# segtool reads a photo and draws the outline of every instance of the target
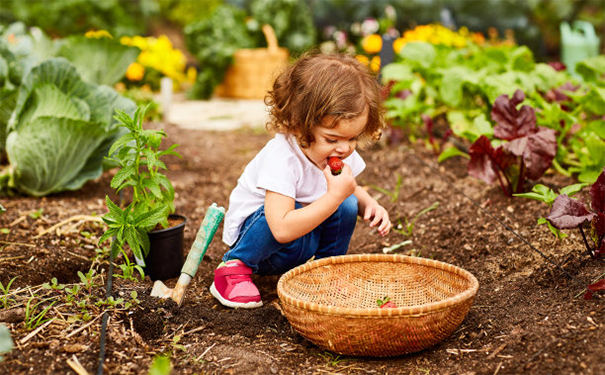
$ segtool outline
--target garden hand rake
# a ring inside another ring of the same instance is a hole
[[[160,280],[155,281],[153,288],[151,292],[151,296],[163,298],[171,298],[180,306],[187,286],[195,275],[199,265],[219,225],[224,217],[225,209],[213,203],[208,209],[183,267],[179,278],[174,288],[169,288]]]

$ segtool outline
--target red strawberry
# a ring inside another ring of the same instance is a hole
[[[380,306],[381,310],[383,308],[395,308],[397,307],[393,302],[389,301]]]
[[[337,175],[341,173],[343,168],[344,164],[340,158],[336,157],[330,157],[328,160],[328,164],[331,169],[331,171],[333,175]]]
[[[396,308],[397,306],[392,302],[390,300],[388,296],[384,296],[382,300],[380,299],[377,300],[377,304],[381,309],[384,308]]]

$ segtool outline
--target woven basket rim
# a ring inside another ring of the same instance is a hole
[[[474,298],[478,290],[479,284],[475,276],[462,268],[440,261],[418,257],[414,257],[398,254],[351,254],[347,255],[334,256],[308,262],[292,269],[283,274],[278,281],[277,290],[279,298],[286,303],[308,311],[328,315],[367,317],[390,317],[399,318],[405,316],[420,316],[435,313]],[[372,262],[400,262],[417,264],[432,267],[456,274],[470,281],[470,287],[454,296],[435,302],[418,305],[384,309],[376,308],[349,308],[327,305],[321,305],[314,302],[302,301],[287,294],[284,290],[284,284],[290,279],[297,275],[312,269],[332,264],[350,263],[359,261]]]

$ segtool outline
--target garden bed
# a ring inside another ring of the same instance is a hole
[[[349,253],[382,253],[383,249],[410,239],[413,244],[400,247],[393,252],[432,258],[459,266],[475,274],[481,286],[469,314],[454,334],[433,348],[414,354],[383,359],[340,356],[320,349],[294,332],[282,313],[276,291],[277,277],[255,278],[263,297],[264,307],[251,310],[234,310],[222,307],[207,291],[226,245],[221,242],[222,225],[186,292],[182,306],[150,296],[152,281],[135,282],[114,278],[112,296],[131,302],[131,292],[136,290],[138,303],[127,308],[123,304],[109,310],[107,327],[105,374],[144,374],[157,354],[170,354],[175,374],[469,374],[602,374],[605,361],[604,298],[582,299],[583,288],[603,274],[603,263],[592,260],[585,253],[581,237],[571,231],[565,241],[556,240],[545,226],[536,226],[537,218],[549,214],[546,204],[521,198],[509,199],[502,194],[499,186],[489,186],[467,175],[465,159],[451,159],[437,166],[435,155],[421,145],[402,144],[376,147],[362,153],[368,165],[359,180],[388,210],[393,222],[412,222],[417,214],[431,206],[435,208],[417,217],[408,237],[394,231],[384,239],[362,222],[357,223]],[[90,373],[96,373],[99,361],[102,308],[94,303],[104,299],[109,260],[95,251],[103,228],[93,219],[75,220],[48,233],[43,232],[55,224],[78,215],[103,215],[112,173],[108,172],[80,190],[42,198],[14,197],[1,200],[7,212],[0,216],[0,227],[9,229],[0,235],[0,282],[5,286],[16,277],[10,288],[11,308],[25,308],[31,295],[59,300],[44,316],[54,320],[38,325],[39,331],[25,329],[26,318],[8,324],[15,346],[1,364],[3,374],[70,374],[76,360]],[[175,187],[177,212],[189,218],[184,236],[187,249],[192,243],[205,211],[214,202],[227,208],[229,195],[245,165],[270,137],[263,132],[245,130],[218,132],[184,129],[170,125],[164,128],[184,159],[168,158],[169,176]],[[65,290],[82,281],[77,272],[86,274],[92,266],[97,276],[86,301],[81,292],[71,306],[65,305]],[[575,182],[571,179],[550,173],[539,182],[557,189]],[[536,249],[574,276],[572,280],[537,253]],[[53,277],[67,288],[60,290],[43,288]],[[372,188],[372,184],[386,190],[390,195]],[[397,190],[397,177],[401,175],[401,189]],[[535,249],[522,241],[519,236],[527,240]],[[578,195],[587,197],[587,189]]]

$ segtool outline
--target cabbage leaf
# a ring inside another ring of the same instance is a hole
[[[8,186],[33,196],[42,196],[67,190],[78,190],[88,181],[100,177],[103,171],[103,161],[111,145],[122,133],[112,115],[117,108],[132,115],[137,107],[133,101],[120,95],[111,87],[90,83],[83,80],[73,65],[64,58],[51,58],[34,67],[24,79],[18,93],[16,105],[8,124],[8,134],[6,142],[6,149],[10,164]]]

